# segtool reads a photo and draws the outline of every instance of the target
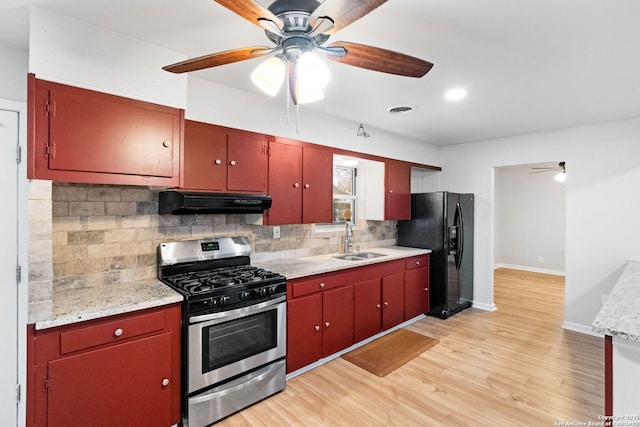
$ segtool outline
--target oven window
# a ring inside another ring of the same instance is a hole
[[[268,350],[277,347],[277,309],[265,312],[206,327],[202,330],[202,346],[203,350],[202,371],[204,373]]]

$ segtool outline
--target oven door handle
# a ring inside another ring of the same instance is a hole
[[[189,323],[192,324],[219,319],[226,322],[230,318],[234,318],[241,317],[248,314],[256,313],[266,311],[277,305],[286,302],[286,295],[257,304],[232,310],[231,310],[195,316],[189,318]]]

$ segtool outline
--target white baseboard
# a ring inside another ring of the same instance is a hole
[[[581,333],[584,334],[602,338],[604,337],[604,335],[593,331],[591,326],[564,321],[561,326],[563,329]]]
[[[500,263],[494,265],[494,270],[500,268],[505,268],[525,271],[552,275],[565,276],[565,272],[563,271],[544,269],[526,266],[513,265]]]
[[[493,303],[490,304],[473,301],[472,303],[472,307],[491,312],[496,311],[497,309],[496,305]]]

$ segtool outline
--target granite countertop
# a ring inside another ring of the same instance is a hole
[[[636,341],[640,341],[640,260],[629,260],[624,270],[613,289],[606,300],[592,325],[592,329],[596,332],[629,340]]]
[[[35,328],[39,330],[150,308],[181,302],[184,297],[157,279],[130,283],[113,284],[54,292],[52,315],[50,319],[37,322]],[[252,263],[253,265],[279,273],[290,279],[330,272],[430,253],[430,250],[391,246],[385,247],[370,248],[362,251],[378,253],[385,256],[359,261],[340,260],[333,257],[339,254],[321,255]]]
[[[158,280],[150,280],[130,283],[113,284],[54,292],[53,297],[53,307],[51,319],[37,322],[35,326],[37,330],[50,328],[103,317],[131,312],[144,309],[182,302],[183,296]]]
[[[331,254],[285,259],[251,263],[254,265],[283,275],[288,279],[292,279],[351,268],[415,256],[430,253],[432,251],[428,249],[422,249],[394,246],[387,247],[377,247],[364,249],[359,252],[372,252],[380,254],[385,256],[359,261],[354,261],[342,260],[334,258],[337,254]]]

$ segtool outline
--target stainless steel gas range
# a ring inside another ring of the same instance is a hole
[[[286,322],[286,277],[250,265],[250,246],[246,237],[226,237],[165,243],[158,246],[159,279],[184,296],[183,310],[182,347],[183,364],[182,375],[182,422],[184,427],[204,427],[285,388]]]

